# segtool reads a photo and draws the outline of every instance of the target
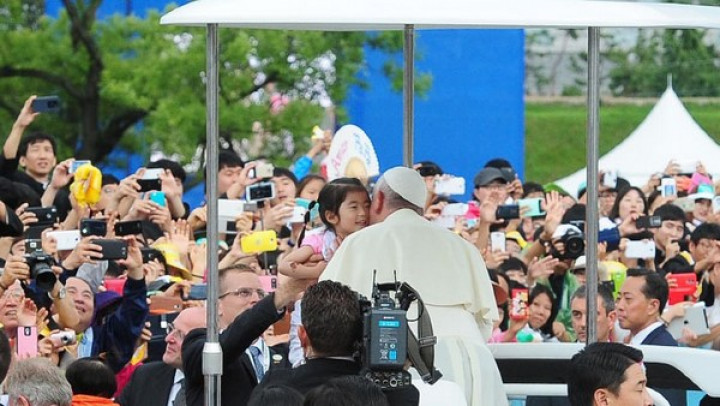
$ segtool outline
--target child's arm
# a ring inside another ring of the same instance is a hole
[[[301,246],[292,251],[282,258],[278,265],[278,272],[284,275],[295,278],[306,279],[318,278],[320,274],[326,265],[324,261],[310,265],[305,265],[314,253],[312,246]]]

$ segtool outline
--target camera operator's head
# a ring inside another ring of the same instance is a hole
[[[568,375],[568,398],[572,406],[629,405],[652,405],[652,400],[647,392],[646,385],[647,381],[642,363],[643,355],[641,351],[635,348],[618,343],[592,343],[582,350],[571,359],[570,368]]]
[[[382,222],[386,217],[398,210],[403,209],[409,209],[421,215],[424,213],[425,206],[427,198],[427,190],[424,180],[417,171],[404,167],[395,167],[385,171],[374,187],[370,211],[370,224]]]
[[[33,133],[23,138],[18,148],[19,165],[25,168],[26,173],[37,181],[42,182],[46,181],[53,169],[57,163],[56,154],[56,140],[50,135],[42,133]]]
[[[350,356],[355,352],[357,343],[362,339],[362,333],[363,317],[357,293],[346,286],[334,281],[322,281],[317,284],[308,288],[302,300],[302,324],[299,328],[298,334],[307,358],[339,356]]]

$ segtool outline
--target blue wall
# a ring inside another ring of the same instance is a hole
[[[432,73],[434,83],[425,98],[416,97],[415,124],[415,161],[432,160],[439,164],[445,172],[466,177],[468,197],[472,188],[472,178],[488,159],[502,156],[511,162],[522,178],[524,171],[524,113],[523,90],[524,68],[524,34],[522,30],[455,30],[451,31],[416,31],[416,50],[422,57],[416,64],[416,70]],[[353,88],[346,104],[351,122],[364,129],[373,142],[379,157],[381,170],[402,164],[402,94],[391,90],[388,81],[381,72],[385,56],[378,52],[368,50],[366,78],[370,85],[368,90]]]

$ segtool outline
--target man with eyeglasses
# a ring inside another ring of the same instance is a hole
[[[261,374],[260,367],[268,361],[266,355],[264,360],[253,360],[246,352],[269,326],[278,321],[284,316],[286,306],[293,302],[296,298],[313,281],[309,280],[286,279],[279,283],[276,291],[266,295],[257,274],[245,267],[230,267],[219,271],[219,287],[220,291],[218,306],[220,335],[219,340],[223,354],[223,369],[221,387],[221,405],[246,405],[251,392],[257,384]],[[182,359],[186,382],[187,406],[203,406],[204,380],[202,369],[203,348],[206,340],[206,332],[203,328],[188,332],[182,346]]]
[[[165,339],[166,349],[162,357],[162,361],[158,361],[145,364],[135,370],[130,380],[116,400],[121,406],[185,406],[185,375],[182,369],[182,344],[188,332],[194,329],[206,327],[206,309],[201,307],[193,307],[181,311],[172,323],[168,324],[168,333]]]

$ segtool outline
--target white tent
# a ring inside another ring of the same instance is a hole
[[[619,176],[626,179],[633,185],[642,186],[653,173],[662,172],[671,159],[683,164],[690,164],[700,160],[715,178],[720,172],[720,147],[694,120],[671,87],[668,87],[646,118],[624,141],[600,158],[599,163],[599,170],[617,170]],[[571,194],[577,193],[578,188],[586,179],[586,167],[556,182],[556,183]]]

